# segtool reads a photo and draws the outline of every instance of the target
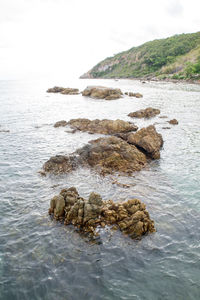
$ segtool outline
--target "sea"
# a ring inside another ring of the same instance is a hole
[[[157,82],[143,82],[135,80],[74,79],[68,80],[64,78],[60,81],[38,80],[0,81],[0,300],[119,300],[200,300],[200,84]],[[69,120],[73,118],[106,119],[120,119],[133,122],[140,128],[154,124],[158,132],[162,134],[164,141],[160,159],[151,161],[143,170],[127,177],[117,174],[103,177],[91,170],[82,167],[72,173],[57,176],[49,175],[45,177],[38,173],[49,158],[57,154],[70,154],[90,141],[104,135],[78,132],[73,134],[67,127],[53,128],[54,123],[60,120]],[[75,186],[81,196],[87,198],[92,191],[99,193],[104,200],[112,199],[116,202],[137,198],[144,202],[151,217],[155,222],[156,232],[145,236],[138,240],[134,240],[118,231],[114,231],[109,228],[99,229],[99,236],[94,239],[79,233],[72,225],[66,226],[52,219],[48,214],[50,199],[64,188]],[[77,95],[50,94],[45,91],[55,85],[78,88],[82,91],[87,85],[97,85],[120,88],[124,92],[140,92],[144,97],[139,99],[126,96],[120,99],[111,101],[97,100]],[[161,114],[151,119],[130,119],[129,113],[147,107],[160,108]],[[170,125],[167,121],[176,118],[179,125]],[[129,189],[112,182],[116,180],[121,183],[130,185]]]

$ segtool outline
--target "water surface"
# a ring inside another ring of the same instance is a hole
[[[83,88],[92,84],[118,87],[124,91],[140,92],[145,96],[141,99],[129,98],[112,101],[95,100],[76,95],[46,94],[46,88],[54,86],[53,82],[32,82],[0,81],[0,130],[10,130],[10,132],[0,132],[0,300],[19,299],[65,300],[78,299],[145,299],[149,300],[164,299],[200,299],[200,190],[199,186],[200,176],[200,85],[163,83],[149,83],[143,84],[138,81],[128,80],[78,80],[58,83],[64,86]],[[162,119],[158,116],[150,120],[135,120],[136,124],[141,127],[156,123],[157,130],[163,135],[164,143],[160,160],[153,161],[143,170],[128,178],[121,176],[117,179],[132,186],[128,189],[113,185],[110,176],[103,178],[97,174],[86,169],[80,169],[68,175],[41,177],[37,172],[51,155],[71,153],[91,140],[101,136],[96,134],[78,133],[73,134],[66,132],[66,128],[54,128],[53,124],[57,121],[83,117],[92,119],[100,118],[131,120],[126,114],[149,106],[160,109],[162,115],[167,115],[169,119]],[[136,197],[145,202],[151,217],[155,222],[157,233],[146,236],[141,241],[134,241],[118,232],[113,232],[101,229],[99,238],[95,243],[82,236],[71,226],[65,226],[52,220],[48,215],[49,200],[63,188],[75,186],[82,197],[87,197],[93,191],[100,193],[105,200],[110,199],[121,201]],[[180,125],[168,125],[167,120],[177,118]],[[172,127],[164,130],[163,127]]]

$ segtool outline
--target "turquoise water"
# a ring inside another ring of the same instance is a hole
[[[137,81],[125,80],[116,81],[110,80],[79,80],[68,82],[32,82],[0,81],[0,164],[0,299],[43,299],[61,300],[76,299],[145,299],[149,300],[166,299],[200,299],[200,125],[200,85],[195,85],[164,83],[149,83],[143,84]],[[141,127],[156,123],[157,130],[163,135],[164,143],[160,160],[151,162],[148,167],[128,178],[121,176],[118,181],[132,185],[128,190],[114,184],[109,176],[104,178],[86,169],[80,169],[69,175],[41,177],[37,172],[51,155],[70,153],[84,145],[90,140],[100,136],[81,133],[70,134],[65,128],[52,128],[56,121],[80,117],[130,120],[127,113],[150,106],[161,109],[161,115],[167,115],[169,119],[162,119],[158,116],[150,120],[136,120],[136,124]],[[116,201],[122,201],[136,196],[146,203],[151,218],[155,220],[157,232],[138,241],[131,240],[120,233],[102,229],[98,241],[92,241],[78,233],[72,226],[65,226],[52,220],[47,213],[51,197],[59,192],[62,187],[76,186],[81,196],[87,197],[91,191],[99,192],[105,200],[111,198]],[[72,96],[45,93],[46,89],[55,84],[83,89],[88,85],[96,84],[121,88],[123,92],[127,91],[140,92],[145,96],[141,99],[130,98],[113,101],[95,100],[84,98],[80,95]],[[179,126],[170,125],[165,121],[174,118],[178,119]],[[164,130],[163,127],[172,127]],[[11,132],[2,132],[7,129]]]

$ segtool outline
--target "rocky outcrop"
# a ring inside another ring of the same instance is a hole
[[[173,120],[168,121],[168,123],[174,125],[178,125],[178,121],[175,119],[171,119]]]
[[[162,147],[163,143],[162,135],[158,133],[153,125],[151,125],[146,128],[143,128],[139,130],[139,131],[135,133],[131,133],[123,137],[127,140],[128,144],[129,143],[136,146],[137,147],[142,150],[145,154],[153,159],[159,159],[160,157],[160,148]]]
[[[98,99],[113,100],[121,98],[122,94],[123,94],[120,89],[117,89],[100,86],[89,86],[82,92],[82,96],[87,96],[96,99]]]
[[[49,93],[58,93],[70,95],[74,95],[79,94],[79,89],[73,88],[66,88],[60,87],[54,86],[56,87],[50,88],[46,91]]]
[[[67,123],[65,120],[61,120],[61,121],[56,122],[54,125],[55,128],[60,127],[64,127],[68,124]]]
[[[158,109],[153,108],[151,107],[147,107],[149,108],[139,110],[134,112],[129,113],[128,116],[134,118],[151,118],[159,114],[160,114],[160,110]]]
[[[106,120],[108,119],[101,120],[97,119],[92,121],[88,119],[80,118],[78,119],[72,119],[68,122],[64,123],[64,121],[57,122],[54,126],[55,127],[59,127],[55,125],[59,123],[59,126],[63,126],[68,125],[73,129],[75,130],[79,130],[84,132],[95,133],[106,134],[125,133],[133,131],[135,131],[139,128],[137,126],[129,122],[128,122],[121,120]]]
[[[101,138],[94,140],[90,141],[90,143],[79,149],[70,155],[65,156],[59,155],[52,157],[44,164],[43,168],[45,172],[50,172],[56,174],[63,173],[67,173],[75,169],[80,166],[84,166],[93,168],[102,175],[118,172],[127,174],[131,174],[132,172],[141,170],[146,164],[147,160],[145,154],[138,150],[136,146],[130,144],[118,137],[113,136],[106,138]]]
[[[100,195],[93,192],[90,194],[89,199],[85,199],[79,196],[76,188],[72,187],[67,189],[63,189],[58,196],[53,197],[50,202],[49,214],[53,214],[54,218],[58,220],[64,220],[64,224],[68,225],[72,224],[78,228],[83,232],[94,234],[97,227],[111,226],[122,231],[122,233],[127,234],[132,238],[139,238],[145,234],[155,232],[154,222],[151,220],[144,203],[137,199],[132,199],[122,203],[116,203],[111,200],[103,201]]]

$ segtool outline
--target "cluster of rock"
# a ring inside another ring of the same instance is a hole
[[[137,199],[132,199],[122,203],[115,203],[111,200],[103,201],[100,195],[95,193],[91,193],[88,200],[80,197],[75,187],[72,187],[67,189],[63,189],[58,196],[53,197],[50,202],[49,214],[53,214],[55,219],[60,220],[64,220],[64,224],[67,225],[72,224],[84,232],[94,234],[97,227],[113,226],[113,229],[118,229],[133,238],[138,238],[145,234],[155,232],[154,222],[151,220],[144,203]]]
[[[158,109],[153,108],[151,107],[147,107],[149,108],[139,110],[134,112],[129,113],[128,116],[134,118],[151,118],[159,114],[160,114],[160,110]]]
[[[81,92],[82,96],[85,96],[90,97],[94,99],[98,99],[113,100],[121,98],[123,94],[121,90],[117,88],[112,88],[101,86],[88,86],[86,89]],[[56,87],[50,88],[46,91],[49,93],[58,93],[70,95],[74,95],[79,94],[79,90],[75,88],[67,88],[55,86]],[[144,96],[143,95],[139,93],[127,92],[124,94],[127,95],[130,97],[142,98]]]
[[[65,88],[56,86],[52,88],[50,88],[46,91],[49,93],[59,93],[69,95],[75,95],[79,94],[79,89],[75,88]]]
[[[125,133],[133,131],[137,131],[138,127],[135,125],[133,123],[117,119],[118,120],[111,120],[105,119],[101,120],[97,119],[95,120],[91,120],[84,118],[80,118],[76,119],[72,119],[68,122],[64,121],[64,120],[56,122],[53,127],[67,126],[68,124],[72,129],[76,131],[77,130],[85,132],[93,133],[106,134]]]
[[[156,128],[152,125],[148,127],[140,129],[138,132],[122,133],[117,134],[117,136],[106,137],[93,140],[83,147],[77,150],[70,155],[59,155],[52,157],[44,164],[43,168],[45,172],[50,172],[54,174],[67,173],[74,170],[80,166],[84,166],[94,168],[102,175],[109,174],[116,172],[130,174],[135,171],[141,170],[147,164],[147,158],[158,159],[160,156],[160,149],[164,143],[161,135],[157,133]]]
[[[119,89],[110,88],[101,86],[89,86],[82,92],[82,96],[87,96],[96,99],[98,99],[113,100],[121,98],[123,94],[121,90]]]

